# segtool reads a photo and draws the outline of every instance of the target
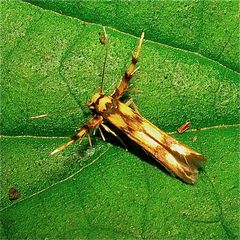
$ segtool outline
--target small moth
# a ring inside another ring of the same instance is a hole
[[[142,33],[136,51],[132,56],[132,60],[130,65],[122,77],[119,85],[110,96],[105,95],[101,87],[98,93],[93,96],[88,106],[92,110],[94,114],[93,118],[88,121],[85,125],[81,127],[76,135],[72,137],[70,141],[60,146],[51,153],[53,155],[63,150],[71,144],[87,135],[88,136],[90,145],[91,145],[90,134],[91,129],[99,129],[101,135],[104,141],[105,140],[101,128],[117,137],[116,133],[103,123],[108,122],[110,123],[125,134],[125,135],[138,144],[161,164],[171,173],[184,181],[188,183],[195,183],[198,173],[198,169],[205,158],[200,154],[181,143],[173,138],[140,115],[137,108],[129,108],[132,103],[131,100],[126,103],[121,102],[120,99],[126,90],[131,79],[137,70],[136,65],[138,61],[144,39],[144,33]],[[107,36],[105,29],[104,30],[105,36]],[[107,41],[105,37],[103,41]]]

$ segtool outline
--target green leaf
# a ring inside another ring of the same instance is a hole
[[[234,70],[239,70],[239,28],[238,1],[234,0],[230,1],[215,0],[201,1],[203,0],[187,1],[175,1],[171,0],[151,1],[97,1],[99,2],[86,0],[78,1],[33,0],[26,0],[43,8],[48,9],[89,22],[97,23],[112,27],[124,32],[131,33],[132,35],[139,36],[143,30],[146,33],[147,39],[190,51],[195,52],[214,60]]]
[[[195,186],[187,185],[172,177],[138,147],[122,136],[129,149],[127,153],[116,140],[107,135],[107,142],[103,142],[98,135],[93,138],[93,148],[89,148],[86,138],[81,144],[75,144],[56,157],[51,157],[50,153],[54,148],[68,140],[67,136],[73,135],[75,129],[83,125],[91,116],[85,105],[100,84],[105,48],[99,42],[98,38],[104,22],[99,25],[85,22],[36,7],[26,2],[12,1],[5,1],[0,3],[2,11],[1,22],[1,82],[2,86],[1,99],[1,192],[1,239],[49,238],[124,239],[149,238],[170,239],[235,239],[239,238],[238,207],[237,202],[239,189],[238,162],[238,86],[239,74],[228,64],[224,65],[212,60],[210,56],[204,57],[195,53],[187,42],[185,47],[177,48],[161,43],[158,31],[155,39],[147,33],[140,61],[141,71],[133,81],[132,90],[142,90],[144,93],[134,92],[126,94],[133,97],[142,115],[166,131],[173,131],[184,122],[191,120],[194,131],[174,136],[205,155],[208,160]],[[104,90],[108,93],[112,92],[130,61],[130,54],[135,48],[139,34],[132,32],[135,36],[118,31],[121,22],[110,18],[111,25],[118,29],[106,27],[110,42],[104,85]],[[44,119],[33,119],[29,117],[55,111],[60,111]],[[9,191],[12,187],[18,194],[17,200],[9,200]],[[136,18],[136,29],[145,29],[146,25]],[[229,48],[229,60],[237,48]],[[193,30],[201,34],[198,24]],[[217,42],[219,36],[217,31],[214,38]],[[173,23],[177,19],[169,18]],[[103,3],[94,2],[96,6]],[[74,10],[70,2],[70,9]]]

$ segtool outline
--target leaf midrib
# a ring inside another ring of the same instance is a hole
[[[11,135],[13,136],[7,135],[0,135],[0,138],[8,139],[14,139],[14,138],[18,139],[25,138],[42,139],[67,139],[70,137],[66,136],[43,136],[25,135]],[[213,129],[229,128],[234,127],[240,127],[240,123],[238,124],[226,124],[207,127],[203,127],[199,129],[189,129],[186,133],[194,132],[205,131]],[[168,132],[166,133],[172,135],[174,134],[178,134],[178,132],[177,131],[171,131],[173,132]]]

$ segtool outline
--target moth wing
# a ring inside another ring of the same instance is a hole
[[[142,125],[142,131],[148,138],[148,140],[146,139],[148,143],[147,145],[152,145],[147,151],[170,172],[189,183],[193,183],[196,181],[198,173],[198,169],[205,160],[204,156],[200,154],[183,144],[178,141],[163,131],[158,128],[147,120],[145,118]]]
[[[198,174],[199,163],[203,161],[203,157],[202,155],[198,155],[192,156],[194,155],[188,156],[178,156],[180,155],[167,150],[164,146],[157,146],[159,147],[155,148],[154,153],[151,153],[153,157],[165,167],[169,172],[183,180],[188,183],[193,183],[196,181]]]
[[[107,120],[126,134],[127,136],[138,144],[149,153],[170,172],[177,176],[186,182],[191,183],[195,183],[198,173],[198,169],[201,164],[204,160],[204,157],[200,154],[182,144],[163,131],[158,128],[146,119],[124,104],[117,100],[116,105],[117,107],[114,112],[105,116]]]

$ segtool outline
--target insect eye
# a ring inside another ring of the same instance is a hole
[[[93,102],[91,102],[88,104],[86,105],[90,108],[88,109],[94,109],[95,107],[95,103]]]

